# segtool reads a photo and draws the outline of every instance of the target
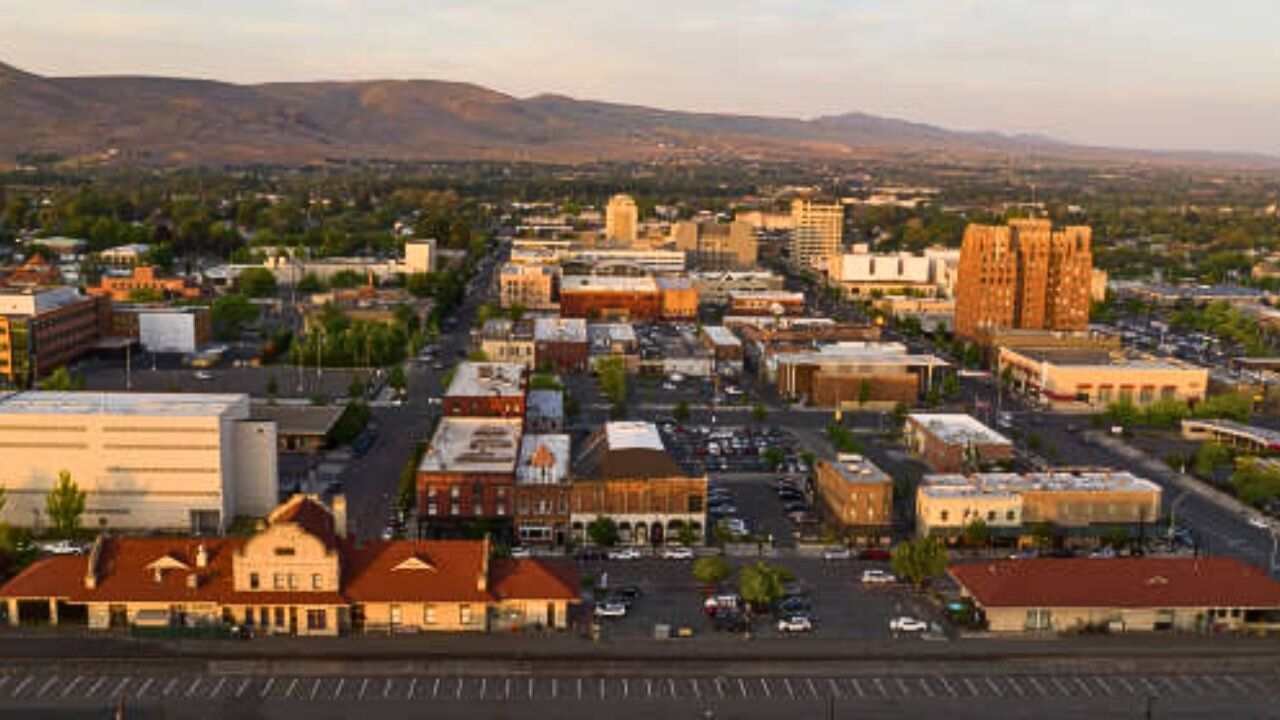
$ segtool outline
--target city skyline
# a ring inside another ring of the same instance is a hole
[[[545,93],[673,109],[804,118],[853,112],[896,117],[957,129],[1041,134],[1072,143],[1145,149],[1242,151],[1280,155],[1280,142],[1270,133],[1274,108],[1280,105],[1280,47],[1267,39],[1274,22],[1261,2],[1231,2],[1231,12],[1190,2],[1129,4],[1120,9],[1098,2],[1076,2],[1054,9],[1002,0],[947,3],[756,2],[745,8],[716,0],[691,6],[660,2],[641,7],[607,6],[570,0],[531,7],[508,2],[432,3],[430,8],[378,1],[291,0],[266,4],[232,0],[212,12],[185,1],[156,6],[130,3],[107,7],[81,0],[0,9],[0,41],[6,49],[1,61],[44,75],[164,75],[244,82],[410,78],[462,80],[521,97]]]

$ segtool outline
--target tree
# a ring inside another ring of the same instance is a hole
[[[274,296],[278,288],[274,274],[266,268],[247,268],[240,273],[237,284],[240,292],[251,298],[261,298]]]
[[[605,547],[611,547],[619,541],[619,533],[617,525],[613,519],[606,516],[601,516],[587,524],[587,536],[593,544]]]
[[[893,550],[891,558],[891,566],[896,574],[918,588],[933,578],[940,577],[945,571],[947,560],[946,550],[937,538],[921,538],[898,544]]]
[[[949,373],[942,379],[941,389],[942,395],[949,400],[958,396],[960,392],[960,384],[957,376],[953,373]]]
[[[357,287],[364,281],[364,277],[359,273],[353,270],[343,270],[334,274],[329,280],[330,287],[337,289],[347,289]]]
[[[1280,496],[1280,472],[1251,458],[1241,461],[1231,478],[1231,482],[1238,496],[1242,501],[1256,506],[1260,506],[1273,499]]]
[[[359,399],[364,396],[368,385],[357,375],[352,375],[348,389],[348,396],[353,399]]]
[[[690,416],[690,409],[686,401],[681,401],[673,408],[673,419],[675,419],[677,423],[683,423],[687,422]]]
[[[700,584],[708,586],[717,586],[732,574],[732,566],[721,556],[717,555],[696,559],[692,566],[692,575]]]
[[[701,539],[690,523],[685,523],[680,525],[677,534],[677,540],[679,544],[686,546],[692,546],[700,543]],[[0,505],[1,510],[3,505]]]
[[[387,381],[388,385],[394,389],[397,395],[404,395],[407,389],[407,377],[402,365],[396,365],[389,372]]]
[[[786,583],[793,579],[793,575],[784,568],[760,561],[742,568],[739,574],[739,593],[752,609],[768,609],[784,595]]]
[[[752,419],[757,423],[762,423],[767,419],[768,413],[766,408],[762,403],[756,402],[752,408]]]
[[[298,283],[296,288],[299,292],[310,293],[322,292],[325,288],[323,281],[313,272],[307,272]]]
[[[60,366],[55,370],[39,384],[40,389],[48,391],[67,391],[82,390],[84,386],[83,378],[73,374],[64,366]]]
[[[128,299],[131,303],[153,303],[162,301],[164,298],[163,294],[159,289],[153,288],[135,288],[129,291]]]
[[[872,386],[870,380],[867,378],[863,378],[859,383],[857,399],[858,403],[860,409],[871,399],[872,393]]]
[[[1212,480],[1216,474],[1217,468],[1228,465],[1232,462],[1233,454],[1230,448],[1220,444],[1211,442],[1202,444],[1196,451],[1192,465],[1194,473],[1204,479]]]
[[[57,535],[67,537],[80,527],[81,516],[84,514],[86,493],[80,490],[68,471],[62,470],[54,487],[46,497],[46,513]]]
[[[1210,397],[1201,402],[1195,409],[1194,415],[1199,418],[1225,418],[1235,420],[1239,422],[1247,422],[1252,414],[1252,398],[1245,393],[1228,393]]]
[[[974,517],[976,518],[966,525],[963,530],[963,540],[966,545],[973,547],[980,547],[987,546],[991,540],[991,529],[983,519],[979,517]]]
[[[1036,548],[1041,549],[1048,549],[1053,545],[1054,539],[1054,530],[1052,525],[1047,522],[1038,522],[1030,525],[1029,529],[1032,540]]]
[[[763,456],[771,471],[776,471],[782,464],[785,460],[785,451],[779,447],[769,447]]]
[[[596,368],[601,390],[615,407],[625,405],[627,394],[626,367],[621,357],[607,357],[597,361]]]
[[[230,294],[218,298],[214,301],[211,311],[211,319],[215,336],[223,340],[230,340],[238,337],[244,327],[258,318],[259,308],[250,302],[244,295],[236,294]]]

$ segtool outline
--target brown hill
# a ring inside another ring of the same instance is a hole
[[[1277,167],[1280,160],[1263,156],[1204,153],[1153,153],[1072,146],[1039,137],[951,131],[933,126],[855,113],[812,120],[671,111],[545,95],[521,99],[470,84],[427,80],[395,81],[278,83],[241,85],[212,81],[149,77],[42,77],[0,64],[0,163],[34,153],[50,153],[70,159],[103,157],[110,150],[118,161],[159,164],[279,162],[306,163],[337,159],[383,159],[406,160],[473,159],[567,162],[672,158],[797,158],[877,155],[1000,156],[1031,151],[1050,159],[1162,161]]]

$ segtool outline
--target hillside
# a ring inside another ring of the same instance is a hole
[[[114,162],[160,165],[188,164],[311,163],[334,159],[586,161],[613,160],[758,158],[763,159],[845,158],[891,155],[974,157],[1034,152],[1048,159],[1177,162],[1280,168],[1280,159],[1259,156],[1203,153],[1158,153],[1074,146],[1039,137],[951,131],[928,125],[855,113],[810,120],[673,111],[544,95],[520,99],[471,84],[428,80],[396,81],[277,83],[254,85],[155,77],[42,77],[0,64],[0,164],[33,154],[51,154],[69,159],[103,158],[109,150]]]

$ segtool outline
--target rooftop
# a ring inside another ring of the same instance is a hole
[[[55,287],[23,287],[19,288],[7,287],[0,290],[0,314],[10,314],[19,315],[36,314],[48,312],[87,300],[89,297],[80,293],[77,288],[66,286]]]
[[[674,276],[659,276],[654,279],[656,283],[662,290],[687,290],[693,288],[693,283],[688,277]]]
[[[637,336],[633,326],[628,323],[593,323],[588,326],[588,334],[593,345],[599,345],[608,346],[614,343],[637,343]]]
[[[523,426],[523,418],[501,418],[443,417],[417,469],[422,472],[511,473],[515,468]]]
[[[837,364],[841,363],[866,366],[873,365],[904,365],[916,367],[948,367],[947,362],[933,355],[909,354],[905,346],[900,343],[887,343],[864,341],[843,341],[824,346],[815,351],[810,350],[795,352],[778,353],[777,361],[781,363],[806,364]]]
[[[561,291],[593,291],[632,292],[657,292],[658,288],[656,281],[651,277],[637,277],[594,275],[567,275],[562,278],[561,285]]]
[[[616,421],[608,423],[587,440],[574,468],[575,475],[580,478],[590,480],[627,479],[650,479],[680,477],[685,475],[667,452],[654,424],[640,421]]]
[[[640,421],[616,421],[605,424],[605,432],[610,450],[646,448],[647,449],[666,450],[656,427],[653,423]]]
[[[1249,439],[1269,447],[1280,447],[1280,431],[1268,428],[1244,424],[1228,419],[1183,419],[1182,423],[1183,429],[1208,429]]]
[[[534,341],[544,342],[587,343],[587,324],[585,319],[579,318],[537,318],[534,322]]]
[[[526,416],[533,418],[564,418],[564,394],[562,390],[541,389],[529,391],[526,397]]]
[[[571,445],[570,436],[566,434],[532,434],[523,436],[516,478],[517,484],[546,484],[567,482],[571,457]]]
[[[483,396],[510,397],[519,397],[524,395],[524,366],[517,363],[479,362],[463,362],[458,364],[445,395],[457,397],[479,397]]]
[[[724,326],[704,326],[702,329],[705,334],[715,345],[732,346],[741,346],[742,342],[734,333]]]
[[[278,435],[326,435],[333,427],[344,411],[344,406],[327,406],[280,404],[253,402],[250,416],[255,419],[273,420],[276,424]]]
[[[821,461],[826,465],[834,469],[845,482],[856,484],[882,484],[891,482],[891,478],[877,466],[861,455],[841,453],[835,461]]]
[[[1173,358],[1151,356],[1146,354],[1115,352],[1103,349],[1073,348],[1046,348],[1026,349],[1005,349],[1005,351],[1035,362],[1080,368],[1115,369],[1178,370],[1204,370],[1198,366]]]
[[[930,497],[1012,496],[1027,492],[1136,492],[1159,493],[1161,488],[1151,481],[1139,478],[1125,471],[1083,471],[1077,472],[1050,471],[1024,474],[998,472],[965,474],[925,474],[918,491]]]
[[[1226,557],[1174,558],[1138,557],[1106,559],[1033,559],[1005,560],[950,566],[949,573],[982,607],[1114,607],[1137,608],[1210,607],[1221,608],[1280,608],[1280,585],[1259,569]]]
[[[247,402],[249,396],[241,394],[161,393],[144,393],[73,391],[22,391],[0,395],[0,415],[20,414],[27,415],[57,414],[62,415],[131,415],[150,416],[211,417],[220,416],[232,407]]]
[[[958,413],[913,413],[908,415],[908,420],[913,421],[925,428],[933,435],[948,444],[962,444],[989,445],[996,444],[1007,445],[1011,444],[1010,440],[970,415]]]
[[[800,292],[777,290],[750,290],[746,291],[732,291],[728,293],[731,300],[763,301],[778,302],[798,302],[803,303],[805,299],[804,293]]]

